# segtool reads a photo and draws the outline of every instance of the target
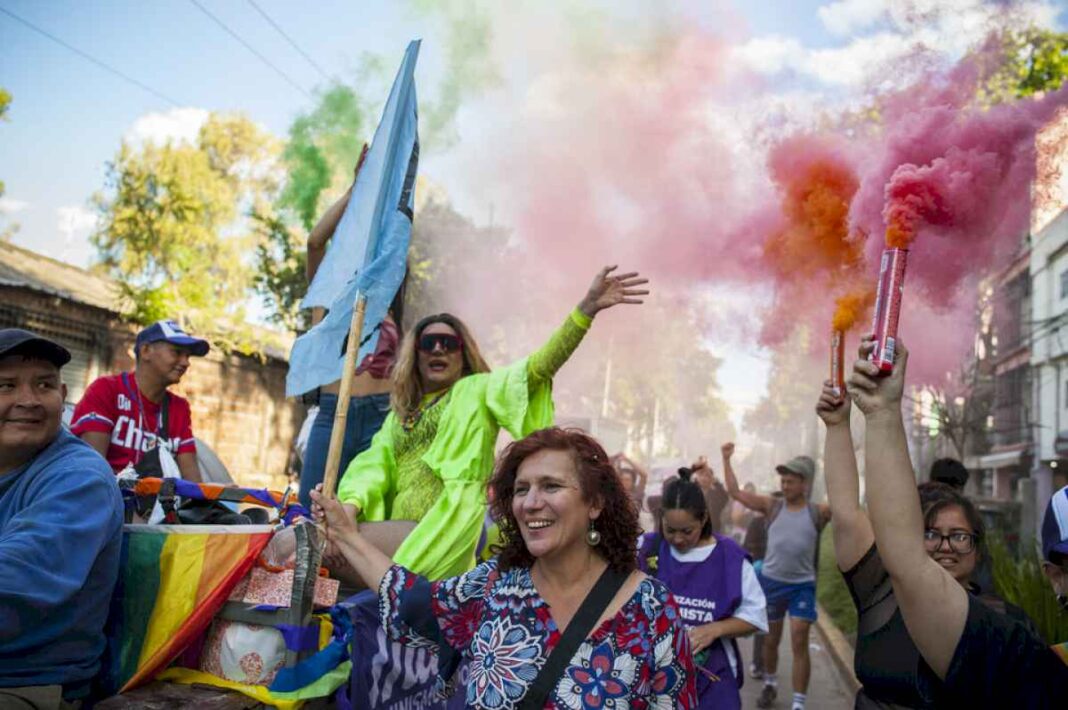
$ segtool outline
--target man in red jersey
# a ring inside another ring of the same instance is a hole
[[[202,479],[196,460],[196,447],[192,433],[190,407],[187,400],[167,391],[169,387],[178,383],[188,369],[191,356],[205,356],[210,348],[207,341],[187,335],[173,320],[162,320],[145,328],[138,334],[135,345],[136,361],[135,371],[100,377],[91,384],[75,408],[71,430],[106,458],[114,472],[118,473],[128,465],[137,465],[157,446],[163,447],[174,457],[183,479],[198,482]]]

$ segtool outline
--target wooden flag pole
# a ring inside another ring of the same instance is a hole
[[[336,498],[338,472],[347,422],[350,396],[356,363],[356,358],[359,351],[366,308],[366,297],[361,293],[357,298],[350,325],[346,349],[344,367],[342,374],[324,474],[322,493],[331,498]]]

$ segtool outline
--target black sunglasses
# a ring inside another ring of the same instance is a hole
[[[456,335],[440,333],[441,334],[425,334],[421,336],[418,341],[418,349],[423,352],[428,353],[434,352],[437,348],[446,353],[452,353],[461,351],[463,346],[463,342],[461,338]]]

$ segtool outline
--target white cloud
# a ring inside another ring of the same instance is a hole
[[[186,107],[163,112],[157,112],[146,114],[138,118],[124,136],[125,140],[137,144],[150,142],[160,145],[170,142],[195,143],[200,129],[208,118],[209,112],[205,109]]]
[[[851,34],[858,30],[867,29],[884,17],[888,10],[888,0],[839,0],[818,8],[817,13],[821,21],[828,31],[835,35],[846,36]]]
[[[25,201],[5,196],[6,197],[0,197],[0,214],[11,215],[23,211],[30,207],[30,203]]]
[[[804,57],[806,51],[797,39],[772,35],[752,39],[741,45],[732,48],[732,59],[758,73],[768,75],[778,74],[788,69],[797,67]]]
[[[92,254],[92,247],[88,237],[98,223],[98,213],[79,205],[57,207],[57,229],[62,237],[62,244],[58,254],[51,254],[56,258],[69,263],[84,267],[89,265]]]
[[[829,85],[858,87],[864,85],[893,62],[909,55],[915,48],[914,42],[908,37],[892,33],[881,33],[856,40],[843,47],[807,51],[799,67],[800,71]]]
[[[1037,26],[1056,29],[1058,11],[1055,4],[1044,0],[999,3],[986,0],[837,0],[817,9],[820,19],[831,33],[841,36],[855,35],[841,46],[809,48],[792,38],[773,35],[754,38],[734,48],[732,56],[742,66],[763,75],[771,76],[791,72],[814,79],[830,88],[860,88],[882,82],[897,84],[915,79],[914,70],[925,65],[927,61],[904,61],[926,55],[926,59],[943,58],[953,62],[985,38],[995,28]]]

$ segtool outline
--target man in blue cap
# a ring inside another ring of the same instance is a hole
[[[190,407],[186,399],[169,392],[168,388],[180,382],[190,364],[191,356],[203,357],[209,350],[208,341],[188,335],[174,320],[162,320],[147,327],[138,334],[135,345],[136,364],[135,371],[100,377],[91,384],[75,408],[71,430],[103,455],[116,473],[131,465],[140,466],[157,446],[164,448],[174,457],[183,479],[198,482],[202,479],[196,460],[196,447],[192,431]]]
[[[95,451],[60,426],[66,391],[59,370],[72,356],[58,344],[24,329],[0,329],[0,708],[73,708],[90,693],[90,682],[98,672],[105,641],[103,630],[120,562],[123,503],[109,466]]]

